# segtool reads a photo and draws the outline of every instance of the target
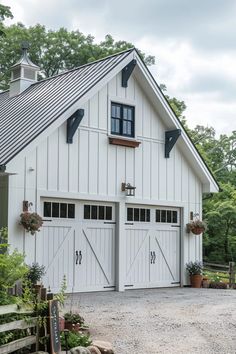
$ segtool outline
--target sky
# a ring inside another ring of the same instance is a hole
[[[10,6],[15,18],[10,23],[21,21],[26,25],[44,24],[47,28],[54,29],[65,27],[70,30],[78,29],[85,34],[92,34],[97,42],[102,41],[107,33],[111,34],[115,40],[124,40],[132,43],[148,55],[154,55],[156,59],[156,64],[150,68],[158,84],[165,84],[167,88],[167,94],[184,101],[187,106],[185,113],[188,125],[192,128],[197,125],[211,126],[215,128],[217,135],[225,133],[230,134],[236,127],[236,47],[235,43],[236,33],[235,19],[236,15],[236,0],[230,0],[118,0],[0,0],[2,4]]]

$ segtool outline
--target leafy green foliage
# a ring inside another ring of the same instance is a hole
[[[217,262],[225,263],[236,259],[236,194],[235,187],[229,183],[227,184],[221,184],[222,191],[220,193],[212,195],[211,198],[204,200],[204,212],[208,225],[208,229],[204,238],[204,253],[205,259]]]
[[[64,274],[60,289],[59,293],[55,294],[54,297],[55,300],[58,300],[58,302],[61,308],[65,305],[64,304],[66,297],[65,293],[67,288],[66,276]]]
[[[4,26],[3,25],[3,21],[7,18],[13,18],[13,16],[9,6],[5,6],[1,4],[0,5],[0,36],[5,36]]]
[[[125,41],[115,41],[109,33],[103,42],[96,44],[93,36],[89,35],[86,36],[78,30],[74,31],[69,31],[65,28],[61,28],[57,30],[48,30],[43,26],[39,24],[28,28],[22,24],[18,23],[4,28],[6,36],[0,38],[0,55],[1,59],[0,68],[0,90],[8,89],[10,77],[10,68],[21,55],[21,42],[27,40],[30,44],[30,59],[41,68],[40,78],[50,77],[68,69],[72,69],[79,66],[105,57],[133,47],[133,44]],[[140,55],[149,66],[155,63],[155,57],[146,55],[139,50]]]
[[[87,346],[91,345],[92,342],[89,336],[87,335],[85,335],[79,332],[68,332],[67,342],[68,348],[69,349],[79,346],[87,347]],[[66,350],[66,344],[65,335],[63,331],[61,334],[61,344],[62,350]]]
[[[79,313],[75,313],[70,312],[66,313],[65,313],[63,317],[64,317],[65,320],[73,324],[80,324],[82,326],[84,323],[84,319]]]
[[[27,276],[28,280],[30,281],[32,285],[34,285],[38,282],[36,281],[40,281],[41,279],[45,274],[45,266],[41,266],[36,262],[37,263],[32,263],[32,265],[29,265],[28,268],[29,268]]]
[[[0,245],[0,305],[5,305],[10,303],[14,303],[15,298],[8,295],[7,290],[12,287],[13,287],[16,281],[23,279],[27,272],[28,272],[28,268],[24,262],[24,256],[15,250],[10,254],[8,250],[7,239],[7,229],[3,227],[0,231],[1,244]]]

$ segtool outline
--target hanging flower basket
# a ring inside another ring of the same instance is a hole
[[[40,231],[40,227],[43,225],[43,221],[41,216],[34,212],[33,213],[27,212],[25,212],[20,215],[20,225],[22,225],[26,231],[31,233],[31,235],[34,235],[35,233]]]
[[[196,235],[200,235],[201,234],[205,231],[206,231],[206,223],[198,219],[193,221],[192,221],[186,225],[187,231],[189,234],[190,232]]]

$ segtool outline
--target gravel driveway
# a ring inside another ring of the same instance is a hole
[[[82,294],[75,294],[67,299],[65,311],[71,308],[80,312],[90,326],[93,339],[107,340],[112,343],[116,354],[140,353],[147,354],[163,353],[168,354],[176,353],[191,354],[219,353],[236,354],[236,290],[195,289],[187,288],[171,288],[165,289],[132,290],[123,293],[113,292]]]

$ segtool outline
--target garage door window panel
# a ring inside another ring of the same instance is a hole
[[[46,217],[50,217],[62,219],[71,218],[75,219],[75,204],[66,203],[52,202],[45,201],[43,205],[43,216]]]
[[[138,208],[127,208],[127,221],[144,222],[150,222],[150,209]]]
[[[166,210],[156,209],[156,222],[159,223],[177,224],[178,222],[178,212],[175,210],[169,210],[171,209]]]
[[[87,220],[105,220],[109,221],[112,220],[112,207],[110,206],[92,205],[84,205],[84,219]]]

